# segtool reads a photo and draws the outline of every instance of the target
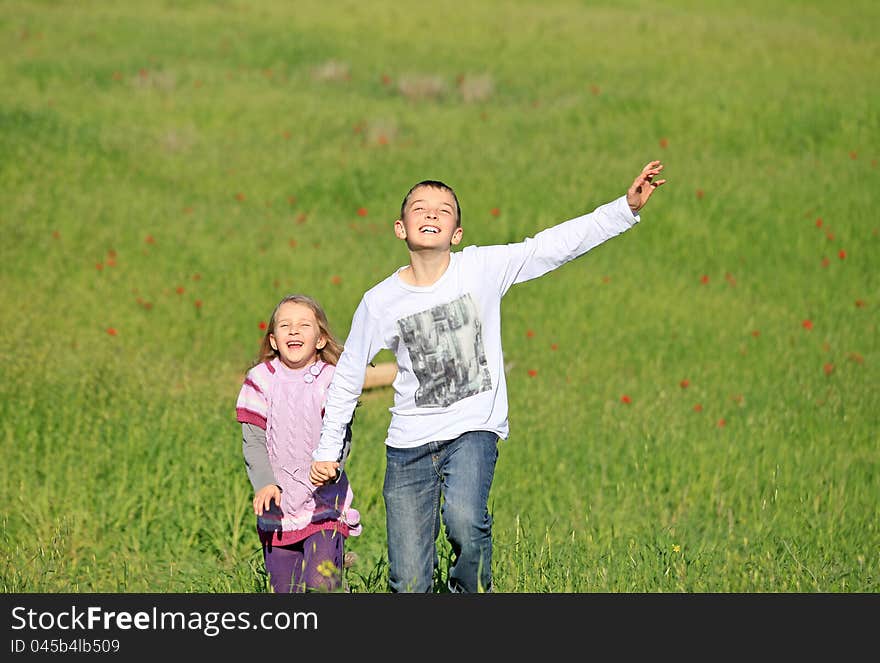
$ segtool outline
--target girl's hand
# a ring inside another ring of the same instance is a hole
[[[269,510],[271,506],[271,501],[275,499],[275,504],[280,506],[281,496],[281,491],[278,485],[274,484],[270,484],[265,486],[255,493],[253,500],[253,504],[254,512],[257,516],[261,516],[264,512]]]
[[[320,486],[326,485],[335,479],[337,475],[337,470],[340,463],[333,461],[313,461],[310,468],[309,478],[313,485]]]

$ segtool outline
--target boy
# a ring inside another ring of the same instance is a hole
[[[664,180],[654,180],[664,167],[659,161],[650,161],[632,183],[625,195],[591,212],[545,230],[520,243],[483,247],[469,246],[453,254],[450,248],[462,242],[461,212],[455,192],[443,182],[427,180],[416,185],[406,194],[393,232],[408,245],[410,262],[366,292],[357,308],[328,394],[319,446],[313,453],[310,480],[320,486],[336,478],[345,431],[361,393],[366,367],[381,349],[392,349],[397,361],[394,404],[386,442],[386,472],[383,491],[386,508],[390,589],[394,592],[430,592],[437,560],[435,544],[442,516],[454,557],[448,580],[450,591],[468,592],[491,591],[492,538],[488,499],[498,453],[497,441],[508,437],[508,407],[501,341],[500,300],[511,286],[545,274],[637,224],[639,211]]]

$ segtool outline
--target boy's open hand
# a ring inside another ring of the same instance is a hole
[[[335,480],[339,463],[334,461],[313,461],[310,468],[309,478],[313,485],[320,486],[326,485],[331,481]]]
[[[628,190],[626,196],[629,206],[633,213],[637,213],[647,202],[650,197],[657,188],[666,182],[666,179],[656,180],[653,178],[661,172],[664,167],[659,160],[649,162],[642,170],[641,173],[637,176]]]

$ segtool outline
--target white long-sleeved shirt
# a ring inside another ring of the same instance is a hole
[[[320,441],[312,456],[315,461],[337,461],[347,427],[361,393],[367,365],[383,348],[393,351],[399,368],[393,386],[395,393],[386,445],[408,449],[433,441],[453,439],[466,431],[489,430],[503,439],[509,437],[508,406],[501,335],[501,299],[511,286],[546,274],[639,223],[623,196],[588,213],[548,228],[521,242],[504,245],[470,246],[451,254],[450,263],[443,275],[429,287],[408,285],[399,276],[402,267],[367,291],[358,305],[327,396]]]

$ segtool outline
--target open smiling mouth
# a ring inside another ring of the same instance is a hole
[[[439,234],[440,230],[437,226],[424,226],[420,228],[420,232],[422,233],[435,234]]]

